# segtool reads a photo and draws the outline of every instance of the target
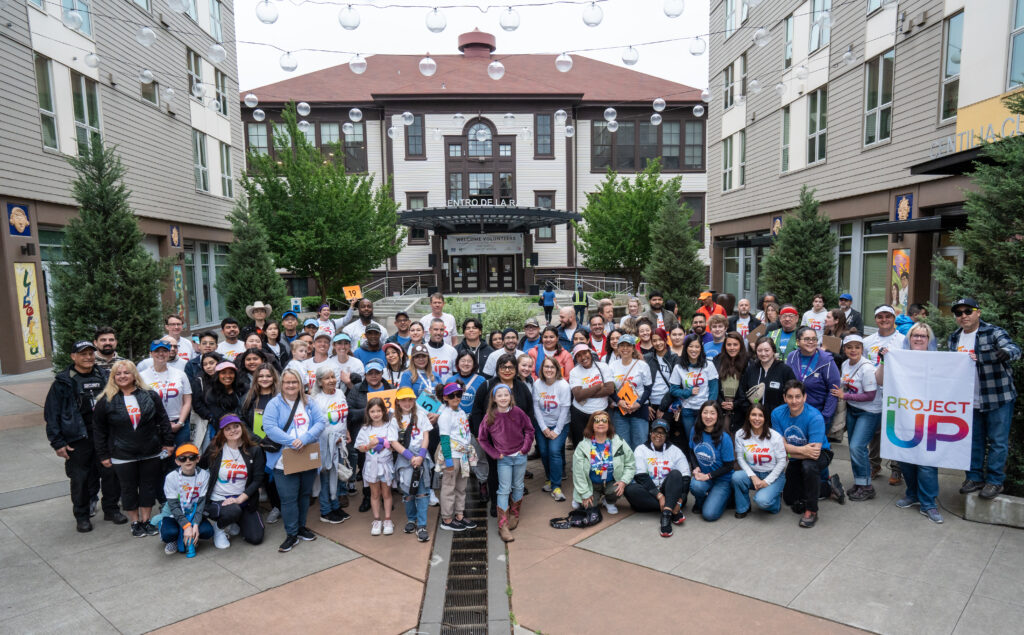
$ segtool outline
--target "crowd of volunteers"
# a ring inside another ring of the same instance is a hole
[[[235,538],[260,545],[267,523],[284,523],[283,552],[317,537],[306,524],[314,498],[323,524],[348,521],[349,497],[355,497],[373,536],[394,535],[397,525],[423,543],[429,540],[428,506],[439,505],[439,529],[458,532],[478,527],[465,511],[471,475],[504,541],[511,541],[523,514],[529,458],[540,458],[542,491],[576,509],[600,508],[613,515],[624,502],[635,512],[660,514],[659,535],[667,537],[683,522],[691,495],[691,513],[713,522],[731,508],[736,518],[790,508],[806,529],[818,522],[820,501],[869,501],[883,469],[879,448],[886,355],[892,350],[935,351],[935,337],[916,304],[903,316],[887,304],[873,308],[871,329],[846,293],[831,310],[819,294],[804,312],[768,293],[757,304],[704,292],[693,315],[678,315],[678,304],[655,292],[627,301],[626,314],[616,321],[612,301],[602,300],[586,321],[585,303],[560,307],[550,289],[540,298],[547,319],[488,333],[474,316],[457,325],[439,293],[430,297],[431,312],[416,322],[400,311],[391,334],[376,318],[370,299],[354,300],[343,318],[333,318],[328,304],[304,322],[291,310],[276,318],[260,300],[247,308],[245,323],[225,317],[219,331],[182,336],[183,321],[177,314],[165,318],[166,335],[150,344],[149,357],[136,364],[117,355],[117,335],[110,327],[97,327],[93,340],[74,343],[70,366],[57,374],[46,398],[44,415],[49,443],[66,464],[78,532],[89,532],[98,506],[112,524],[130,524],[132,537],[160,536],[166,553],[193,556],[201,539],[226,550]],[[982,308],[970,297],[951,306],[958,326],[945,347],[969,355],[977,364],[971,467],[959,491],[991,500],[1001,492],[1016,391],[1009,365],[1022,353],[1003,329],[981,320]],[[889,462],[888,485],[906,487],[897,503],[941,524],[936,467]],[[846,488],[832,463],[834,443],[848,443],[852,471]]]

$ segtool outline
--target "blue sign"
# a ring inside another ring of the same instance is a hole
[[[896,206],[895,213],[895,220],[900,221],[905,221],[913,219],[913,193],[906,193],[908,194],[897,195],[895,199]]]
[[[31,224],[27,205],[21,204],[7,203],[7,216],[9,227],[9,232],[11,236],[27,237],[31,237]]]

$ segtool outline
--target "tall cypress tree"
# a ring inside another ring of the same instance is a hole
[[[246,315],[245,308],[257,299],[272,306],[276,314],[286,309],[287,293],[284,281],[276,271],[269,248],[266,230],[252,214],[243,198],[228,216],[232,226],[235,240],[230,248],[224,273],[218,275],[217,290],[226,298],[228,314],[243,322]]]
[[[692,210],[689,206],[678,202],[678,191],[666,197],[651,228],[652,248],[649,262],[644,270],[644,276],[652,289],[656,289],[679,303],[680,315],[691,315],[696,308],[696,298],[707,281],[706,267],[698,255],[699,245],[694,232],[704,230],[690,225]]]
[[[837,237],[831,232],[829,219],[819,213],[819,203],[814,197],[814,192],[805,185],[801,189],[799,206],[784,217],[781,228],[772,245],[762,262],[760,281],[761,288],[774,293],[781,301],[793,304],[801,310],[810,309],[814,294],[823,293],[826,306],[837,306],[838,298],[835,286]]]
[[[77,174],[72,186],[72,194],[79,206],[79,216],[72,219],[66,229],[63,247],[64,265],[53,268],[54,332],[57,348],[54,352],[54,365],[60,369],[68,363],[71,344],[80,339],[92,340],[96,326],[109,325],[115,329],[119,342],[118,353],[135,361],[148,354],[148,343],[160,334],[162,325],[160,292],[169,272],[169,263],[154,260],[142,245],[143,236],[129,202],[130,194],[122,180],[125,170],[115,151],[96,142],[85,155],[69,159]]]

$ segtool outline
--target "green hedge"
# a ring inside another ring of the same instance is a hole
[[[530,301],[526,299],[517,297],[502,297],[485,300],[487,311],[474,317],[480,318],[483,323],[485,337],[488,332],[511,327],[521,331],[526,320],[537,315],[540,310],[537,297]],[[460,331],[462,322],[466,319],[475,315],[470,311],[472,302],[449,296],[446,300],[446,311],[453,314]]]
[[[612,298],[614,294],[607,292],[600,291],[589,294],[591,298],[598,301],[607,298]]]

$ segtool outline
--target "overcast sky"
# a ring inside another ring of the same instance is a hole
[[[368,5],[367,0],[353,3],[362,20],[358,29],[345,31],[336,19],[343,4],[322,4],[333,0],[315,0],[321,4],[304,3],[300,0],[270,0],[279,10],[279,19],[271,26],[257,20],[255,9],[261,0],[235,0],[235,12],[240,88],[245,90],[347,62],[351,56],[347,54],[299,51],[306,48],[386,54],[457,54],[457,35],[478,28],[496,36],[498,55],[515,53],[552,54],[552,58],[564,50],[612,46],[613,50],[584,53],[590,57],[622,66],[621,55],[629,44],[707,34],[709,0],[686,0],[684,13],[679,18],[668,18],[663,12],[663,0],[608,0],[598,3],[604,14],[602,23],[592,28],[582,23],[583,5],[557,5],[517,8],[522,23],[516,31],[506,33],[498,24],[500,9],[496,7],[484,13],[477,9],[499,1],[439,0],[447,21],[447,29],[435,35],[424,24],[430,0],[378,0],[375,5],[403,5],[386,9]],[[689,52],[689,41],[638,47],[640,61],[630,68],[701,89],[707,85],[707,54],[695,58]],[[290,74],[280,69],[278,49],[244,43],[258,41],[294,51],[299,67]],[[512,0],[529,4],[544,0]]]

